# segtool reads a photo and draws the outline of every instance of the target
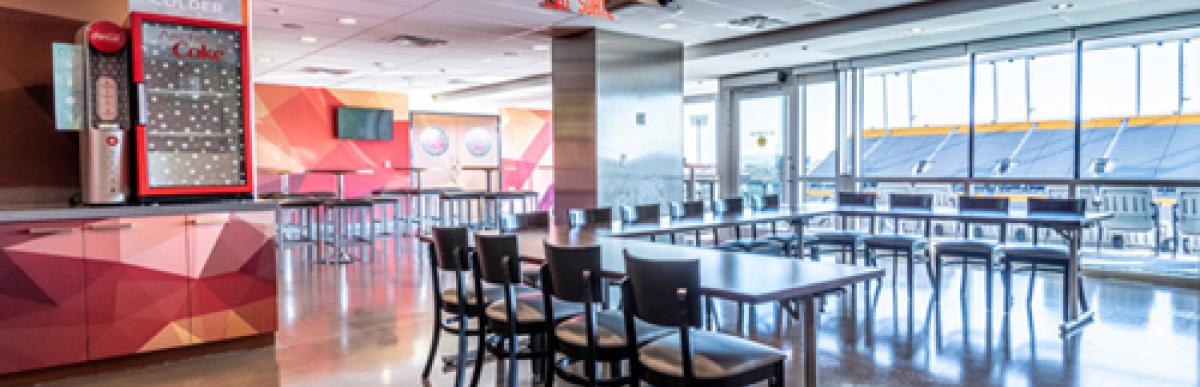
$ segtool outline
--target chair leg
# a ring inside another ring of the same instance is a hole
[[[423,370],[422,379],[428,379],[431,371],[432,365],[435,359],[440,338],[441,330],[441,321],[442,317],[439,309],[435,314],[434,318],[435,320],[433,336],[428,354],[426,363]]]
[[[912,299],[914,290],[914,283],[913,285],[914,277],[913,271],[914,269],[913,255],[913,250],[909,249],[907,252],[907,277],[908,295],[911,303]]]
[[[468,345],[469,338],[466,333],[466,331],[469,320],[465,313],[460,316],[459,323],[459,332],[458,337],[459,341],[457,358],[455,382],[455,387],[460,387],[464,385],[465,380]]]
[[[477,347],[477,351],[473,373],[472,379],[470,385],[472,387],[478,386],[485,360],[486,346],[486,328],[482,327],[484,325],[481,321],[480,326]]]
[[[940,286],[942,274],[942,254],[935,254],[935,261],[933,265],[933,276],[931,277],[933,290],[935,299],[940,300]]]
[[[984,269],[985,281],[985,287],[986,295],[985,299],[987,304],[986,309],[991,310],[993,303],[993,274],[992,276],[993,258],[989,256],[986,261],[986,265]]]
[[[516,355],[518,352],[517,346],[518,338],[515,334],[515,327],[510,327],[509,336],[507,339],[507,359],[509,363],[507,369],[507,380],[506,387],[517,387],[519,367],[518,357]]]
[[[1085,294],[1083,285],[1082,278],[1077,276],[1078,296],[1079,301],[1081,305],[1083,311],[1088,311],[1089,309],[1087,298]]]
[[[967,289],[967,282],[969,275],[967,260],[964,257],[962,264],[962,278],[960,292],[961,294],[965,294]]]
[[[893,284],[893,288],[897,287],[898,277],[898,258],[895,253],[892,257],[893,265],[892,272]]]
[[[1034,288],[1034,284],[1036,277],[1037,267],[1036,263],[1031,265],[1030,276],[1028,287],[1027,296],[1027,304],[1032,303],[1033,297]]]
[[[1006,259],[1004,259],[1003,265],[1002,280],[1004,288],[1004,306],[1005,310],[1010,309],[1012,302],[1011,290],[1012,286],[1012,262]]]

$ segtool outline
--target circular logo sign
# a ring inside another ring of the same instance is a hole
[[[466,134],[464,140],[466,149],[470,155],[477,158],[487,156],[493,148],[494,138],[490,130],[481,127],[477,127],[469,130]]]
[[[112,146],[116,146],[119,144],[119,140],[117,137],[113,136],[107,136],[104,141],[107,145]]]
[[[440,156],[446,153],[449,147],[449,138],[444,129],[436,126],[429,126],[422,130],[418,138],[418,140],[424,152],[431,156]]]
[[[94,48],[102,52],[111,53],[117,52],[124,48],[127,40],[125,30],[119,26],[109,21],[97,21],[88,24],[86,28],[86,37],[89,44]]]

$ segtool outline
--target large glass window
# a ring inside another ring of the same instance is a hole
[[[910,64],[902,67],[874,69],[865,73],[864,96],[879,98],[863,100],[864,109],[882,111],[884,119],[881,127],[875,127],[868,121],[862,135],[862,172],[864,176],[895,177],[966,177],[967,137],[969,129],[969,64],[962,58]],[[881,82],[871,83],[870,78],[881,78]]]
[[[684,144],[683,155],[688,164],[716,164],[716,151],[715,112],[716,106],[715,102],[704,102],[684,104],[684,115],[683,136]]]
[[[1029,103],[1030,120],[1034,121],[1057,120],[1073,120],[1074,112],[1074,55],[1068,52],[1063,53],[1039,55],[1027,58],[1029,83],[1029,91],[1028,95]]]
[[[1193,38],[1186,40],[1184,44],[1183,65],[1183,112],[1188,113],[1200,113],[1200,39]]]
[[[1180,83],[1179,50],[1180,41],[1169,42],[1159,41],[1139,45],[1140,65],[1139,83],[1140,87],[1140,115],[1171,115],[1179,112],[1179,87]]]
[[[1105,47],[1085,50],[1083,54],[1082,81],[1082,114],[1084,119],[1126,117],[1135,115],[1137,95],[1136,78],[1137,48],[1131,45],[1119,45],[1114,47]]]
[[[834,153],[837,141],[836,118],[836,86],[832,81],[802,85],[802,92],[804,104],[803,114],[804,146],[805,153],[804,168],[805,177],[835,177]]]

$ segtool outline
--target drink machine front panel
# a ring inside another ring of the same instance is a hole
[[[251,143],[245,90],[249,76],[245,71],[246,35],[243,27],[166,16],[135,14],[131,17],[134,37],[134,80],[138,86],[139,114],[136,149],[139,196],[236,194],[252,192],[252,175],[250,168]]]
[[[96,21],[82,27],[78,39],[84,50],[85,128],[80,137],[81,199],[84,204],[124,204],[128,198],[129,180],[127,133],[132,121],[131,116],[129,84],[129,54],[127,30],[109,21]]]

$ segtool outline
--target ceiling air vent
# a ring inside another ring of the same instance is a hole
[[[299,71],[305,74],[315,74],[328,75],[341,76],[346,75],[352,73],[352,70],[348,69],[340,68],[316,67],[302,67]]]
[[[783,20],[771,18],[763,15],[751,15],[744,17],[730,20],[723,24],[723,26],[734,29],[749,31],[754,31],[768,29],[782,26],[786,24]]]
[[[448,40],[405,34],[399,34],[380,40],[384,43],[393,44],[407,47],[426,48],[433,48],[443,46],[448,44]]]

